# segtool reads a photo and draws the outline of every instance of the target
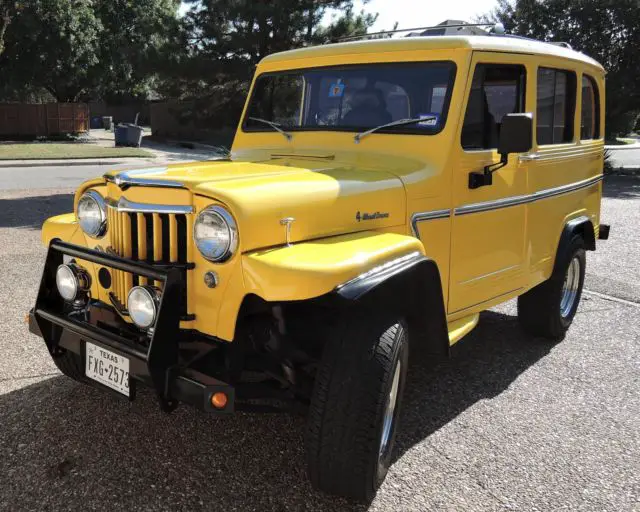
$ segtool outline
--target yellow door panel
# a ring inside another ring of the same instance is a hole
[[[495,149],[462,149],[462,130],[469,101],[474,101],[474,95],[480,94],[484,107],[480,136],[484,138],[485,147],[497,146],[497,134],[493,136],[491,142],[486,142],[486,117],[490,118],[499,127],[499,116],[514,111],[526,111],[530,104],[522,102],[516,109],[516,98],[521,98],[521,94],[513,92],[513,106],[492,113],[490,106],[494,103],[501,107],[500,95],[506,94],[502,87],[510,82],[502,83],[498,72],[489,86],[485,81],[480,89],[474,79],[474,72],[489,68],[498,69],[505,65],[513,65],[527,77],[518,79],[522,83],[530,74],[521,57],[506,54],[474,52],[467,84],[467,99],[461,113],[458,141],[454,142],[456,150],[452,159],[453,171],[452,191],[454,209],[452,222],[450,279],[447,311],[450,315],[521,288],[526,280],[525,254],[526,236],[526,204],[517,200],[527,192],[527,163],[520,160],[517,155],[509,155],[508,164],[493,173],[493,184],[474,189],[469,189],[469,172],[482,172],[485,166],[499,162],[500,156]]]

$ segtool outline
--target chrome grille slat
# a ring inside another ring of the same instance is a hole
[[[115,207],[108,207],[107,217],[110,234],[110,246],[117,255],[136,261],[146,261],[150,263],[187,263],[190,250],[187,241],[187,231],[192,222],[191,215],[180,213],[173,213],[139,212],[128,210],[120,211]],[[112,283],[110,292],[121,305],[126,306],[128,292],[133,286],[152,284],[161,288],[163,283],[121,271],[112,269]]]

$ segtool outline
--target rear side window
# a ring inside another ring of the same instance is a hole
[[[507,113],[524,113],[525,97],[526,71],[524,67],[520,65],[478,64],[475,70],[462,131],[461,143],[464,149],[492,149],[497,147],[502,120]]]
[[[582,93],[581,116],[581,140],[597,139],[600,137],[599,130],[600,122],[599,115],[600,111],[599,94],[597,86],[594,79],[587,75],[583,75],[582,80]]]
[[[537,79],[537,143],[540,145],[564,143],[573,141],[573,130],[575,111],[576,79],[575,73],[568,71],[545,68],[539,68]]]

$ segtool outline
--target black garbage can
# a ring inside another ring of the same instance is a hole
[[[127,141],[129,146],[139,148],[141,144],[143,133],[143,129],[135,124],[129,124],[127,127]]]
[[[123,146],[128,146],[128,140],[127,125],[123,124],[119,124],[115,127],[114,131],[115,147]]]
[[[143,134],[143,129],[137,125],[120,123],[116,126],[114,131],[115,145],[117,146],[140,147]]]

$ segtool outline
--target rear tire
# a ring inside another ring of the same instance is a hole
[[[328,339],[317,376],[309,414],[306,444],[306,458],[309,477],[313,485],[324,492],[366,502],[371,500],[384,479],[391,463],[397,423],[407,372],[409,352],[408,338],[404,326],[396,317],[382,322],[370,313],[355,315],[341,331]]]
[[[84,373],[84,367],[82,357],[70,351],[65,351],[64,353],[53,358],[54,363],[63,374],[77,381],[83,383],[87,381]]]
[[[518,318],[524,330],[533,335],[553,340],[561,340],[574,319],[581,297],[584,282],[586,263],[585,244],[581,236],[577,235],[572,238],[568,250],[550,279],[540,284],[518,298]]]

